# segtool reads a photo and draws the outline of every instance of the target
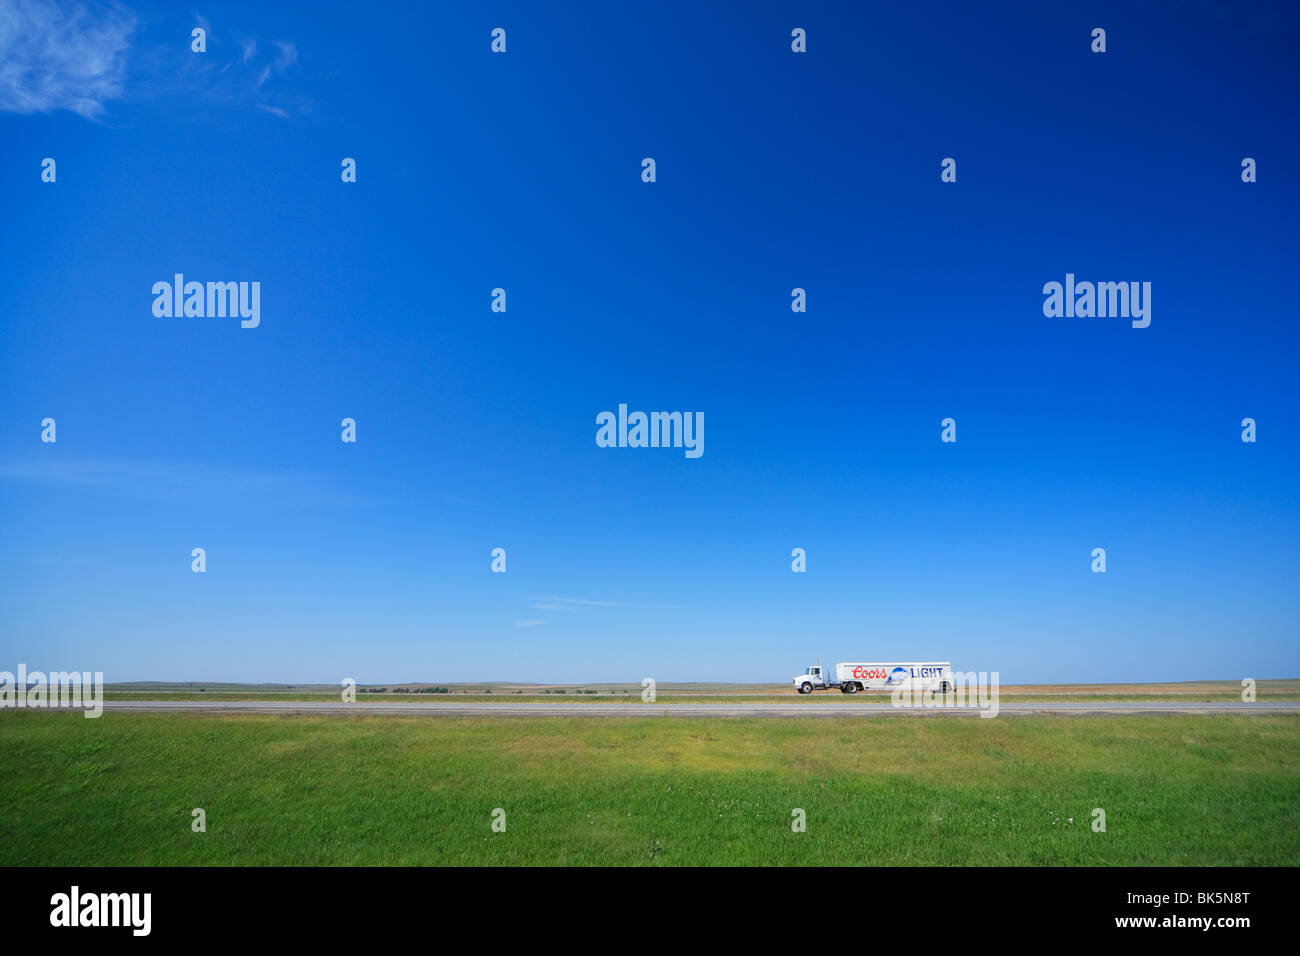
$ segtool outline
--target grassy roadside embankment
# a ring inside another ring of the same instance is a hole
[[[338,717],[110,713],[91,721],[74,712],[0,712],[0,865],[543,864],[1295,865],[1300,862],[1300,716],[1019,717],[1013,720],[631,718],[614,722],[578,718]],[[191,810],[206,810],[207,833],[191,832]],[[807,811],[807,833],[791,832],[793,809]],[[490,831],[492,810],[506,810],[507,832]],[[1105,809],[1107,832],[1091,831],[1092,810]]]

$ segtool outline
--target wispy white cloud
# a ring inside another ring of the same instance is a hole
[[[126,106],[180,99],[191,105],[197,99],[229,109],[256,109],[284,120],[309,113],[312,103],[301,87],[299,48],[293,41],[276,40],[262,46],[254,36],[232,30],[225,38],[207,18],[194,12],[192,23],[206,30],[206,52],[192,52],[188,32],[176,35],[174,23],[164,42],[142,25],[145,20],[113,0],[0,0],[0,111],[24,114],[67,110],[96,121],[107,122],[111,100]]]
[[[1,0],[0,5],[0,110],[22,114],[67,110],[92,120],[103,116],[106,102],[122,97],[130,39],[137,26],[136,19],[123,7],[52,0]]]
[[[292,43],[277,41],[272,41],[279,52],[273,62],[263,66],[255,83],[255,87],[260,89],[273,74],[281,75],[297,62],[298,57],[296,45]],[[250,57],[246,55],[243,62],[248,64]]]
[[[279,53],[274,64],[277,71],[282,73],[297,62],[298,57],[296,44],[290,42],[272,41],[279,51]]]
[[[541,625],[547,623],[543,620],[529,620],[516,622],[515,626],[519,628],[526,628]]]
[[[273,82],[278,78],[284,77],[299,61],[297,43],[275,40],[270,42],[276,53],[270,58],[265,52],[259,57],[259,45],[255,38],[242,36],[237,39],[241,53],[237,65],[230,61],[219,67],[216,60],[200,66],[224,75],[232,64],[239,68],[223,77],[225,97],[233,103],[249,99],[256,108],[281,118],[287,118],[307,111],[309,102],[286,91],[283,83]],[[221,84],[214,84],[213,94],[218,94],[223,88]]]

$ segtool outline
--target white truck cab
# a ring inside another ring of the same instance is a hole
[[[808,694],[819,689],[826,689],[828,685],[826,676],[821,665],[819,664],[807,668],[803,674],[794,677],[793,684],[800,694]]]

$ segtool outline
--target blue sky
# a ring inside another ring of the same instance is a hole
[[[425,10],[335,5],[104,6],[3,0],[0,22],[0,276],[0,667],[103,670],[106,680],[785,680],[814,660],[944,659],[1018,683],[1300,677],[1300,509],[1297,476],[1296,12],[1284,5],[1009,5],[997,11],[917,3],[892,11],[846,4],[440,5]],[[1152,282],[1151,327],[1116,318],[1045,318],[1041,288],[1072,271],[1080,280]],[[197,281],[260,281],[262,322],[153,316],[151,286],[180,272]],[[704,412],[706,450],[597,448],[595,416],[618,407]],[[190,29],[207,23],[207,53],[190,52]],[[357,159],[358,182],[340,182],[341,158]],[[1107,53],[1089,52],[1092,28],[1107,29]],[[1258,183],[1241,182],[1242,157],[1258,160]],[[807,29],[808,53],[790,52],[792,28]],[[940,183],[942,158],[957,159],[957,183]],[[507,53],[489,51],[492,28],[507,29]],[[339,441],[343,417],[357,420],[357,444]],[[490,572],[492,548],[507,549],[507,573]],[[808,312],[791,313],[792,288],[807,289]],[[40,442],[42,418],[57,420],[57,443]],[[1258,421],[1258,442],[1240,441],[1242,418]],[[193,547],[206,548],[207,573],[190,572]],[[957,443],[939,441],[943,418],[957,420]],[[793,547],[807,549],[807,573],[791,572]],[[1107,549],[1106,574],[1089,570],[1094,547]],[[508,311],[489,311],[494,287],[506,288]],[[642,158],[656,158],[657,182],[641,182]],[[57,160],[57,182],[41,182],[42,158]]]

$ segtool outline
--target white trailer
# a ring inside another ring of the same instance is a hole
[[[797,675],[791,683],[800,694],[809,694],[816,690],[837,689],[848,695],[871,690],[892,691],[898,688],[946,693],[954,688],[950,662],[885,662],[861,663],[848,662],[836,664],[833,677],[820,664],[807,668],[804,674]]]

